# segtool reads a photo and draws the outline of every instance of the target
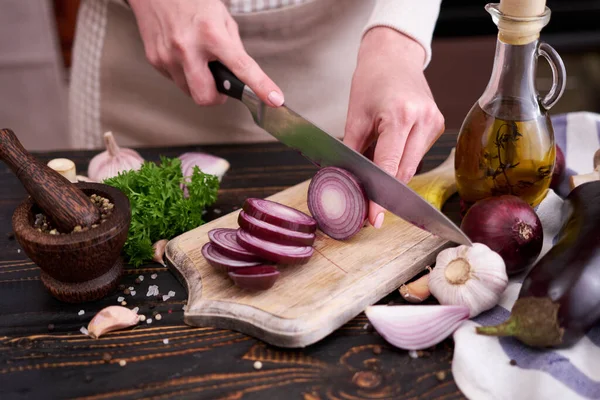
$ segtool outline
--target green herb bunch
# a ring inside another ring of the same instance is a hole
[[[205,222],[202,217],[204,209],[216,201],[219,184],[218,178],[213,175],[203,173],[198,167],[194,167],[191,177],[184,178],[181,167],[181,159],[160,157],[160,166],[150,161],[145,161],[138,171],[131,170],[121,173],[117,176],[105,180],[104,183],[119,189],[129,198],[131,210],[131,222],[126,243],[123,250],[129,264],[137,267],[148,261],[152,260],[154,251],[152,245],[157,241],[163,239],[170,239],[189,230],[196,228]],[[186,185],[189,196],[185,197],[181,185]]]

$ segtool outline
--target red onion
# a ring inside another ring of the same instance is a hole
[[[254,198],[247,198],[243,205],[243,211],[250,216],[262,221],[287,229],[293,230],[298,232],[311,233],[315,232],[317,227],[316,221],[311,217],[300,211],[291,207],[275,202],[269,200]]]
[[[476,202],[465,215],[461,224],[461,230],[475,243],[481,243],[486,245],[501,256],[505,262],[507,275],[514,275],[524,271],[535,261],[540,254],[543,242],[543,232],[541,223],[539,218],[531,206],[519,197],[511,195],[503,195],[496,197],[490,197]]]
[[[208,232],[209,240],[224,254],[231,258],[243,261],[261,261],[261,258],[256,254],[247,250],[238,243],[236,235],[237,231],[236,229],[226,228],[216,228]]]
[[[218,180],[221,181],[221,180],[230,167],[228,160],[205,153],[197,152],[187,152],[182,154],[178,157],[181,161],[181,167],[183,176],[187,182],[192,175],[194,166],[198,166],[203,173],[217,176]],[[182,182],[181,187],[184,192],[184,198],[189,196],[187,188]]]
[[[257,266],[238,269],[229,272],[229,276],[238,287],[249,290],[266,290],[272,287],[280,274],[278,270],[271,266]]]
[[[314,242],[316,237],[314,233],[309,233],[299,232],[279,227],[257,219],[241,211],[238,218],[238,225],[244,230],[259,238],[276,243],[295,246],[311,246]]]
[[[201,249],[202,254],[209,264],[219,271],[226,272],[242,268],[257,266],[263,263],[259,261],[242,261],[234,259],[230,257],[218,250],[213,243],[207,242]]]
[[[237,232],[237,240],[240,246],[257,255],[265,259],[276,263],[294,265],[307,263],[315,250],[310,246],[293,246],[283,245],[264,240],[252,235],[240,228]]]
[[[388,342],[396,347],[407,350],[423,350],[440,343],[448,337],[459,327],[461,323],[469,318],[469,309],[464,306],[442,305],[404,305],[400,306],[374,305],[366,308],[365,314],[377,332]]]
[[[564,175],[564,172],[566,167],[564,154],[561,149],[557,144],[556,147],[556,159],[551,182],[550,187],[555,190],[558,189]]]
[[[358,180],[348,171],[335,167],[326,167],[319,170],[312,179],[308,189],[308,207],[310,212],[316,220],[320,230],[332,238],[339,240],[345,240],[350,238],[360,231],[366,221],[369,203],[365,190]]]

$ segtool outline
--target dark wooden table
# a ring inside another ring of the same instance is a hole
[[[0,399],[106,398],[283,399],[418,399],[455,399],[464,397],[453,381],[451,371],[452,339],[447,340],[415,358],[407,352],[388,345],[370,326],[363,313],[325,339],[303,350],[278,349],[236,332],[210,328],[192,328],[181,322],[187,293],[170,271],[158,264],[149,264],[137,269],[128,268],[122,280],[124,287],[135,287],[136,296],[115,292],[101,301],[78,305],[63,304],[51,297],[41,283],[39,270],[21,250],[11,233],[11,217],[16,206],[27,195],[20,183],[7,167],[0,161]],[[266,197],[311,177],[316,170],[304,158],[276,143],[269,144],[175,148],[141,149],[141,154],[148,160],[159,161],[159,154],[173,157],[190,150],[202,150],[226,158],[232,165],[222,183],[218,202],[207,214],[210,220],[239,207],[247,196]],[[124,296],[128,307],[139,307],[140,313],[149,316],[160,313],[160,321],[154,315],[152,324],[140,324],[134,328],[108,334],[95,341],[79,332],[101,308],[116,304],[119,296]],[[455,134],[445,134],[425,157],[423,171],[433,168],[444,160],[456,142]],[[44,162],[56,157],[67,157],[75,160],[79,173],[85,173],[89,160],[96,152],[77,152],[35,154]],[[150,284],[157,284],[161,292],[175,291],[175,296],[166,302],[145,296]],[[455,196],[444,206],[444,212],[457,222],[459,204]],[[381,302],[404,302],[396,291]],[[262,369],[255,368],[255,361],[262,362]],[[134,282],[141,274],[145,278],[139,283]]]

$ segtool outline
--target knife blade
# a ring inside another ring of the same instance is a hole
[[[321,129],[285,105],[277,108],[269,107],[260,100],[253,91],[240,80],[226,67],[218,61],[209,62],[209,67],[214,77],[219,92],[242,102],[249,110],[256,124],[284,144],[298,151],[306,158],[319,167],[333,166],[345,169],[355,175],[363,185],[370,199],[407,222],[446,240],[460,244],[471,245],[471,241],[458,226],[437,209],[411,189],[358,152],[347,146],[341,141]]]

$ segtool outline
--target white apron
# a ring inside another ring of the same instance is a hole
[[[122,146],[158,146],[221,143],[239,143],[275,140],[272,136],[255,126],[247,109],[237,100],[229,99],[225,105],[210,107],[199,107],[169,80],[156,71],[146,60],[142,43],[132,11],[119,0],[84,0],[81,6],[75,43],[70,96],[70,137],[74,148],[97,148],[102,146],[102,133],[111,130]],[[351,83],[361,37],[374,5],[374,0],[310,0],[305,3],[268,11],[233,15],[239,25],[240,34],[247,51],[283,90],[287,105],[335,136],[343,137]]]

